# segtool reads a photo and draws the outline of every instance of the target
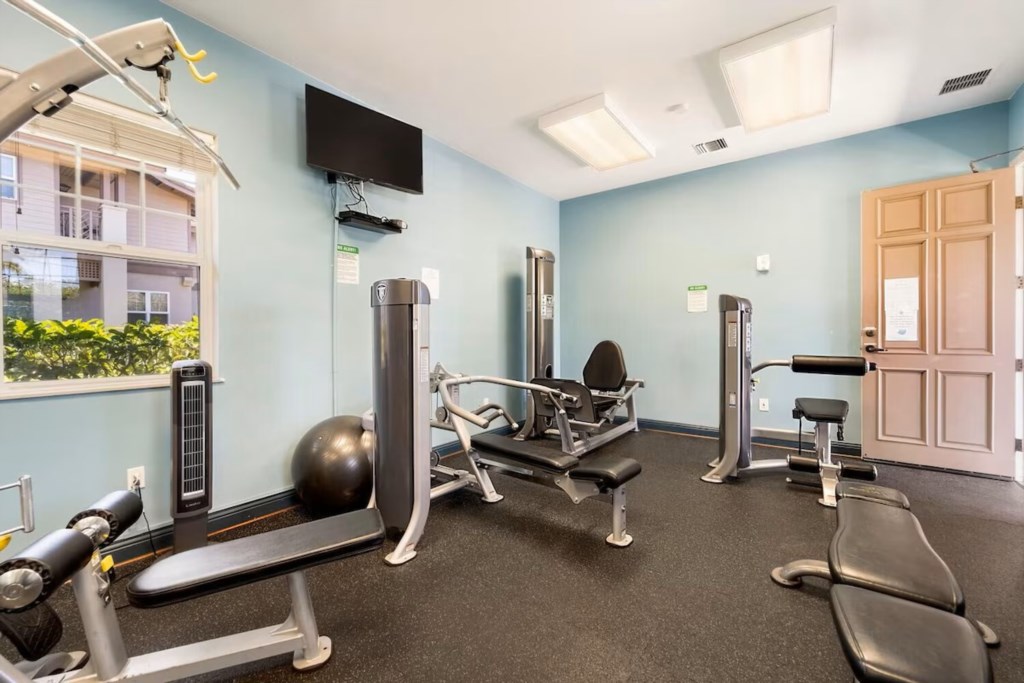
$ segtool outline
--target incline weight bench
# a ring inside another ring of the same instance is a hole
[[[857,498],[840,498],[837,508],[839,523],[828,550],[828,561],[798,560],[772,570],[771,577],[779,586],[798,587],[807,575],[832,581],[831,598],[833,613],[845,652],[860,681],[910,682],[914,681],[991,681],[984,645],[996,646],[1000,640],[993,631],[981,622],[965,617],[965,600],[960,586],[948,567],[929,544],[916,517],[906,507]],[[954,671],[962,671],[964,675],[952,676]]]
[[[545,377],[534,377],[530,383],[572,397],[571,401],[553,401],[551,393],[537,389],[530,390],[534,414],[515,438],[523,442],[533,436],[559,436],[563,453],[579,456],[589,453],[629,432],[639,431],[634,392],[645,385],[642,379],[628,379],[623,351],[615,341],[605,340],[596,345],[583,369],[583,381]],[[616,413],[625,406],[627,413],[626,421],[614,426]]]
[[[100,559],[98,549],[111,542],[141,516],[141,500],[130,491],[114,492],[71,520],[69,528],[52,532],[0,566],[0,612],[18,612],[41,604],[70,577],[89,646],[89,661],[83,668],[35,680],[59,682],[168,681],[210,672],[291,652],[295,669],[306,670],[324,665],[331,655],[331,640],[318,632],[304,572],[306,568],[377,549],[384,543],[384,528],[377,510],[362,510],[241,539],[207,546],[168,557],[139,573],[127,587],[130,604],[145,609],[165,606],[287,574],[291,600],[291,613],[284,623],[138,656],[128,656],[111,596],[111,557]]]

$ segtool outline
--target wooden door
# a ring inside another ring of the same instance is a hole
[[[862,197],[862,348],[879,369],[865,378],[862,397],[863,453],[868,458],[1005,476],[1014,474],[1015,368],[1015,319],[1014,176],[1012,168],[865,192]]]

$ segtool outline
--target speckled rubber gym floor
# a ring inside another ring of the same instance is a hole
[[[707,485],[698,478],[717,451],[717,441],[647,431],[608,445],[607,451],[640,459],[645,471],[629,488],[629,530],[636,540],[630,549],[611,548],[602,541],[610,529],[609,504],[592,499],[575,507],[562,492],[495,474],[494,483],[506,500],[489,506],[465,491],[434,504],[418,557],[403,567],[387,567],[376,552],[308,571],[320,630],[334,641],[333,657],[321,670],[297,675],[285,656],[208,676],[200,680],[303,681],[779,681],[850,682],[852,675],[839,648],[828,607],[826,583],[812,579],[800,590],[782,589],[768,579],[772,567],[796,558],[824,558],[835,523],[835,512],[817,505],[815,492],[786,485],[781,475],[759,475],[731,485]],[[991,651],[997,681],[1024,681],[1024,490],[1012,483],[880,465],[879,483],[906,492],[930,542],[960,580],[967,598],[968,613],[992,626],[1002,637],[1003,647]],[[130,653],[138,654],[280,622],[289,610],[284,577],[159,610],[120,609],[119,614]],[[69,587],[50,601],[66,623],[61,649],[84,649],[85,643]],[[255,533],[303,521],[302,512],[289,511],[219,537]],[[127,577],[146,564],[142,562],[123,568],[115,595],[120,606]],[[779,450],[761,450],[761,457],[779,457]]]

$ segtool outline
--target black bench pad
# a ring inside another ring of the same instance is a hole
[[[893,488],[879,486],[869,482],[848,480],[842,480],[836,487],[836,498],[847,498],[861,500],[899,507],[910,510],[910,503],[907,497],[901,492]]]
[[[216,543],[165,558],[137,575],[127,587],[127,597],[133,606],[141,608],[160,607],[256,582],[379,548],[383,543],[385,531],[378,510],[365,509],[222,543]]]
[[[563,453],[560,449],[553,447],[548,448],[529,441],[517,441],[511,437],[492,433],[482,433],[471,437],[471,446],[480,451],[493,453],[528,464],[539,466],[555,472],[564,472],[576,466],[580,462],[577,457]]]
[[[613,489],[621,486],[641,473],[641,464],[634,459],[601,454],[583,458],[577,467],[569,471],[569,478],[575,480],[592,481],[602,489]]]
[[[828,562],[835,583],[849,584],[888,594],[962,615],[965,607],[962,590],[948,567],[929,544],[917,519],[909,510],[862,500],[843,498],[837,504],[838,527],[829,547]]]
[[[830,592],[832,613],[843,650],[858,681],[865,683],[991,683],[993,675],[986,647],[977,631],[967,619],[923,605],[852,586],[834,585]]]
[[[834,399],[810,398],[797,398],[795,402],[795,408],[793,412],[794,419],[802,417],[810,421],[838,424],[844,423],[847,417],[850,405],[845,401]]]

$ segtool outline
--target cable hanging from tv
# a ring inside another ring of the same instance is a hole
[[[345,210],[338,213],[336,217],[337,222],[345,226],[366,229],[385,234],[399,234],[408,228],[405,221],[384,216],[375,216],[370,213],[370,207],[363,191],[363,181],[355,178],[340,176],[328,171],[327,178],[332,187],[333,207],[337,207],[336,191],[339,184],[344,184],[348,191],[352,201],[345,204]],[[359,211],[352,208],[363,206],[366,211]]]

